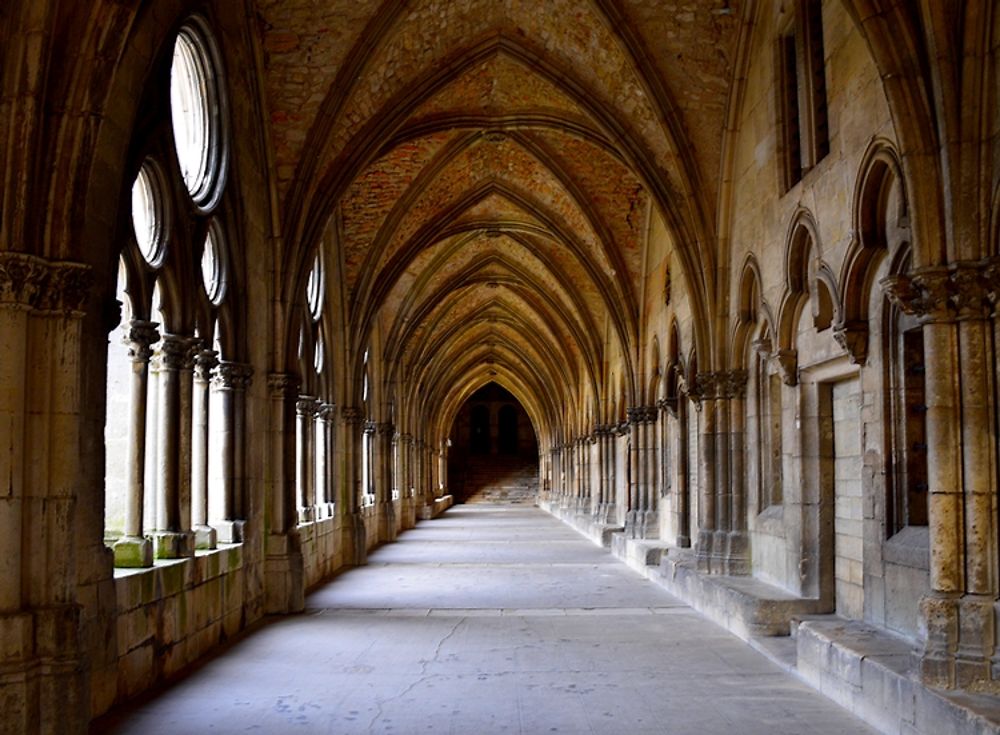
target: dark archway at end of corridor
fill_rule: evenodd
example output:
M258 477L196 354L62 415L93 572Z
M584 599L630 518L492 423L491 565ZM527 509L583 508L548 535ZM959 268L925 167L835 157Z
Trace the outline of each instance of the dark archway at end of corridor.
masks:
M538 489L538 444L536 435L528 414L514 395L497 383L489 383L474 393L459 410L451 430L448 460L448 487L457 502L534 503Z

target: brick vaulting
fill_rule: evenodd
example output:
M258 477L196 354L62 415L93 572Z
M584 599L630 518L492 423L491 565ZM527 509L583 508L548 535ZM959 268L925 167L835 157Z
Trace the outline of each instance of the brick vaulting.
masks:
M997 732L1000 723L1000 174L1000 8L995 0L18 0L0 0L0 733L80 732L271 617L303 611L309 592L419 523L432 524L457 501L505 498L546 510L885 733ZM469 518L505 518L480 508Z

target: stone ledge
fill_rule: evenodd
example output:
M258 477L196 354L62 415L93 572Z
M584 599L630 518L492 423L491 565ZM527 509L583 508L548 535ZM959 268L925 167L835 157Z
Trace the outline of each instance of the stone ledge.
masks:
M797 672L806 682L885 733L904 735L939 735L943 733L1000 733L1000 701L996 697L965 692L943 692L927 688L916 680L917 656L912 643L892 633L863 623L827 616L820 620L805 620L796 629Z
M693 551L685 549L668 548L662 556L658 567L648 567L642 570L648 577L692 607L746 641L759 636L786 636L790 634L793 619L799 616L824 612L824 604L818 599L801 598L753 577L714 575L703 574L696 569Z

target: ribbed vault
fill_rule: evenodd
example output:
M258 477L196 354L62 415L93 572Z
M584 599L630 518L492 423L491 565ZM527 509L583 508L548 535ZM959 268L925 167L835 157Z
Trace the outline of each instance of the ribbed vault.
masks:
M642 292L651 212L664 221L677 247L688 294L700 321L707 323L715 296L713 226L705 216L716 194L720 161L717 142L694 150L691 139L720 141L728 92L727 65L738 23L727 14L657 3L654 12L639 2L550 0L542 13L535 2L489 0L313 3L259 2L284 238L299 245L286 287L294 300L317 246L338 262L347 348L343 369L359 377L361 355L377 343L380 354L380 419L427 427L444 438L460 405L478 388L493 380L510 390L525 406L545 447L642 400ZM718 40L710 55L701 48L689 61L686 36ZM607 366L613 361L620 377L612 381ZM670 19L672 33L663 35L663 19ZM700 84L686 85L695 68ZM291 68L300 84L288 85Z

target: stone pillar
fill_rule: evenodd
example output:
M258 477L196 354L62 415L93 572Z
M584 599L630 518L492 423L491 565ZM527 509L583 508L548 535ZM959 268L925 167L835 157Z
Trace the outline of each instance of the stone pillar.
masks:
M724 440L716 451L726 451L727 463L727 475L721 489L720 502L726 509L725 517L720 519L720 528L725 529L726 533L722 556L722 573L729 575L746 575L751 573L750 546L747 530L745 453L744 448L746 391L748 376L747 370L733 370L725 373L720 385L720 396L725 399L728 426Z
M715 393L716 373L699 373L691 390L691 397L700 404L703 418L701 424L702 434L699 461L700 465L699 509L699 532L695 547L698 569L703 572L710 573L716 569L715 559L716 519L716 476L717 472L716 437L717 430Z
M361 485L361 468L363 445L361 440L364 424L362 412L356 407L342 407L341 412L341 428L340 435L343 455L342 462L341 494L337 501L342 509L341 514L344 519L341 549L350 549L350 563L361 565L367 561L367 533L363 515L363 489Z
M182 525L181 484L182 414L181 373L189 367L190 337L168 334L163 336L158 352L159 361L158 370L159 388L158 431L159 447L156 470L158 499L156 508L154 540L154 553L157 558L182 558L194 555L194 535Z
M103 544L85 545L79 537L94 532L92 509L80 507L82 463L77 449L82 443L81 371L83 311L92 281L88 266L72 263L55 263L22 253L0 252L0 441L0 476L4 477L0 503L0 730L7 732L74 732L81 729L79 713L89 711L85 687L86 662L81 650L81 608L77 601L79 553L103 552Z
M219 541L225 543L238 543L243 541L246 514L244 506L246 494L245 479L245 396L253 375L251 365L222 360L216 365L212 375L212 389L219 398L219 409L221 416L220 446L212 451L217 452L220 459L222 484L220 518L212 518L212 526L216 529Z
M605 425L602 435L604 447L604 460L602 466L602 482L604 496L601 511L600 522L606 525L614 525L616 521L616 488L615 484L616 464L616 447L617 427L613 425Z
M331 467L334 454L333 439L333 419L336 409L335 405L330 403L321 403L317 412L316 429L316 465L315 484L319 517L326 518L332 517L334 512L334 501L332 491Z
M265 548L265 610L269 613L299 612L304 606L304 573L299 534L296 527L296 405L298 398L299 381L296 375L284 373L271 373L268 378L270 397L270 461L267 470L267 500L265 514L267 534Z
M315 425L318 402L313 396L300 395L296 403L296 481L297 515L299 524L314 521L315 501L315 455L314 451L315 435Z
M374 464L379 540L388 542L396 539L398 529L395 504L392 489L394 481L393 472L393 444L392 440L395 430L392 422L383 422L375 424Z
M626 517L626 535L631 538L654 538L658 532L653 486L655 454L651 437L655 429L656 411L655 407L634 407L627 410L631 434L630 455L630 479L629 508Z
M125 522L125 535L114 543L115 567L148 567L153 565L153 549L151 540L144 535L143 514L145 490L146 422L149 364L153 354L152 345L160 339L155 323L132 319L127 337L129 353L132 363L132 376L130 380L128 474L127 500Z
M929 505L930 565L930 592L920 602L920 631L925 644L920 662L923 681L934 686L953 687L956 681L956 655L959 643L959 601L965 588L964 504L962 490L962 434L958 358L958 335L950 303L950 288L948 271L944 267L923 269L910 276L897 276L884 279L882 283L889 297L906 313L920 317L924 336L926 416Z
M211 373L218 364L217 353L213 350L202 349L194 356L194 380L192 400L192 494L191 505L192 529L195 535L195 549L214 549L217 545L217 534L215 529L208 525L209 481L209 396Z

